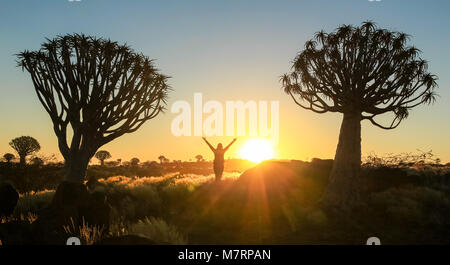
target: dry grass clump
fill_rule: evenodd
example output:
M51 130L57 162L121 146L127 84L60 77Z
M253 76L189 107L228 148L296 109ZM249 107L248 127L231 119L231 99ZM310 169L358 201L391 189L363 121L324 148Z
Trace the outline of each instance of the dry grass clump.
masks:
M81 225L77 226L74 223L73 219L71 218L71 222L69 225L63 226L63 228L67 235L72 236L78 237L82 242L82 244L91 245L92 245L99 241L103 238L105 230L103 227L89 225L83 218L82 223Z
M17 216L13 214L13 215L6 217L1 217L0 220L0 224L1 224L18 221L23 222L27 222L30 224L34 222L37 219L37 215L33 213L29 212L27 213L22 213Z
M152 240L158 244L162 244L179 245L187 244L186 238L179 232L175 226L170 225L166 223L163 219L150 217L139 221L133 224L128 227L128 233L131 234L140 236L145 237Z

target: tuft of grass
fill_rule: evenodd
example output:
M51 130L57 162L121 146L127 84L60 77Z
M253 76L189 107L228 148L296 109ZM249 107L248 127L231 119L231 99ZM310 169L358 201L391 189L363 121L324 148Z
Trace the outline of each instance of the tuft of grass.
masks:
M22 214L16 216L16 215L13 214L13 215L6 217L1 217L0 220L0 224L12 222L16 221L27 222L30 224L37 220L37 215L33 213L29 212L25 214L24 213L20 213Z
M187 244L186 238L173 226L166 223L163 219L150 217L139 221L136 223L129 226L128 231L129 234L133 234L148 238L159 244L163 244L178 245Z
M88 245L92 245L99 241L103 238L105 230L104 227L94 226L88 224L83 217L82 224L77 227L71 217L71 222L69 225L63 226L64 232L70 236L75 236L79 238L83 243L84 244Z

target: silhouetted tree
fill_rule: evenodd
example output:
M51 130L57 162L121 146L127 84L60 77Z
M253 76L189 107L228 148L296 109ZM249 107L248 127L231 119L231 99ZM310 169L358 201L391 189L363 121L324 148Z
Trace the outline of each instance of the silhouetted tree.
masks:
M202 155L198 155L195 157L197 160L197 162L199 162L203 161L203 156Z
M317 113L334 112L343 113L343 119L329 185L323 200L324 204L345 206L350 201L357 198L358 192L357 182L361 164L361 120L368 120L375 126L385 129L395 129L408 115L410 109L422 104L434 102L435 98L436 77L427 72L427 62L419 57L419 49L407 45L408 35L377 28L373 22L365 22L359 27L345 25L338 28L335 32L327 33L321 31L315 34L315 38L306 43L303 51L297 55L293 63L293 71L281 77L281 81L285 90L300 107ZM374 118L387 113L393 114L392 121L387 125L383 125Z
M40 150L40 145L38 141L32 137L30 136L20 136L22 137L13 138L9 144L18 154L20 158L20 164L25 166L26 162L26 158L27 156L36 152Z
M99 148L105 144L126 133L131 133L137 130L147 121L155 117L163 110L166 103L167 93L170 89L166 82L168 77L160 74L153 64L152 60L142 54L135 52L127 46L105 39L75 34L57 37L44 43L39 51L24 51L18 55L18 65L29 72L38 97L54 124L54 131L58 139L59 148L64 158L66 166L65 181L75 183L82 183L85 178L86 169L89 162ZM68 141L68 130L72 129L73 134L70 145Z
M164 160L165 162L166 157L162 155L161 154L158 158L159 161L160 159L160 164L163 164Z
M137 166L139 164L140 160L137 158L133 158L130 160L130 164L133 166Z
M104 167L104 161L110 158L111 158L111 154L107 151L105 150L102 150L98 151L95 155L95 156L100 162L102 167L103 165Z
M13 160L15 158L14 154L9 153L5 153L3 157L6 161L8 163L12 162L10 161Z

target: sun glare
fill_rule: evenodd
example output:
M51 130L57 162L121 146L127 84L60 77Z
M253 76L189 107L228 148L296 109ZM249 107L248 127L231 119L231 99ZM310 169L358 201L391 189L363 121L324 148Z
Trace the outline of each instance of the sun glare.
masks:
M266 140L262 139L251 139L244 144L240 151L240 154L241 158L246 159L250 161L258 163L265 160L274 158L274 150L270 142Z

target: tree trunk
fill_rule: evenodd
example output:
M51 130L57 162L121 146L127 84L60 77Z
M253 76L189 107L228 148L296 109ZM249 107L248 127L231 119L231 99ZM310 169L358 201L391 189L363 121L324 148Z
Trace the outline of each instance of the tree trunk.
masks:
M74 154L76 155L72 155L70 159L66 159L65 164L66 162L66 168L65 179L63 179L67 182L76 183L82 183L85 179L87 167L90 159L87 155L83 154Z
M24 155L20 155L20 165L25 165L26 163L26 156Z
M361 164L361 117L360 113L344 113L343 119L340 131L339 140L332 169L330 174L328 186L322 202L327 206L336 207L342 209L348 208L352 202L355 202L359 197L359 188L358 183Z
M101 165L103 168L104 164L104 160L100 160L101 161Z

